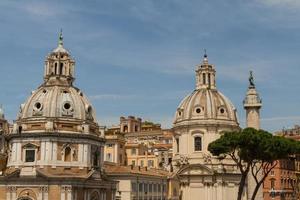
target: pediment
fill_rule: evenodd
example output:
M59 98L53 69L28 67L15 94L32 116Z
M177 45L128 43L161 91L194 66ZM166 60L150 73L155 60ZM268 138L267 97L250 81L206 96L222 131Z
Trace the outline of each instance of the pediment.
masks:
M212 175L214 173L213 170L212 170L206 166L201 164L190 164L192 165L187 165L182 167L177 173L177 175L181 176L190 175Z

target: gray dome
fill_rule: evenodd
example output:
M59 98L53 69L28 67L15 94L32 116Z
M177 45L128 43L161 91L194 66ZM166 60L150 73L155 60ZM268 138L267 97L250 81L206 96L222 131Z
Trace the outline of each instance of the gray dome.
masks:
M95 113L90 103L86 97L81 91L74 87L48 86L41 86L41 87L32 93L32 94L25 103L21 105L21 110L19 115L19 119L40 118L68 118L81 120L86 121L84 120L96 121Z
M226 97L220 92L216 90L208 89L198 89L191 94L184 98L178 107L175 116L174 126L180 125L197 124L223 124L234 125L238 126L238 122L235 108L228 98Z

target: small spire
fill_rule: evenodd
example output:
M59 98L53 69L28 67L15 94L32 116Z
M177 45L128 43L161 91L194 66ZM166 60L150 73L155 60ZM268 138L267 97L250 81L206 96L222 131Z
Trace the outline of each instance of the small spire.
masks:
M59 35L59 44L58 42L59 46L63 46L63 39L62 30L61 28Z

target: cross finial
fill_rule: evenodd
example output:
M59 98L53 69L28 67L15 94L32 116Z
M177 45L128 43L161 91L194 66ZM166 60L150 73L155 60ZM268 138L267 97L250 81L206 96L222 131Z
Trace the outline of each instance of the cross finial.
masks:
M59 35L59 45L62 46L63 46L63 39L62 30L61 28Z

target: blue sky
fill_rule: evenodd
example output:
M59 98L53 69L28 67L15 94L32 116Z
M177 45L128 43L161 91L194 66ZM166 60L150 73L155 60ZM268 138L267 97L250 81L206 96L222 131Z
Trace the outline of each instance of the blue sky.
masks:
M300 0L188 0L118 0L102 1L98 0L42 1L22 1L0 0L0 61L0 101L5 109L6 117L10 120L15 119L20 105L42 81L44 58L57 45L58 31L63 28L65 46L76 60L76 85L88 95L97 112L97 117L101 125L117 124L120 116L134 115L160 123L166 128L171 127L174 113L182 98L194 90L195 84L194 72L196 64L202 61L203 49L207 49L210 63L215 64L217 72L217 88L229 98L237 108L241 126L245 124L245 113L242 106L248 83L248 71L253 69L257 87L263 100L262 117L262 128L272 131L300 124L300 22Z

